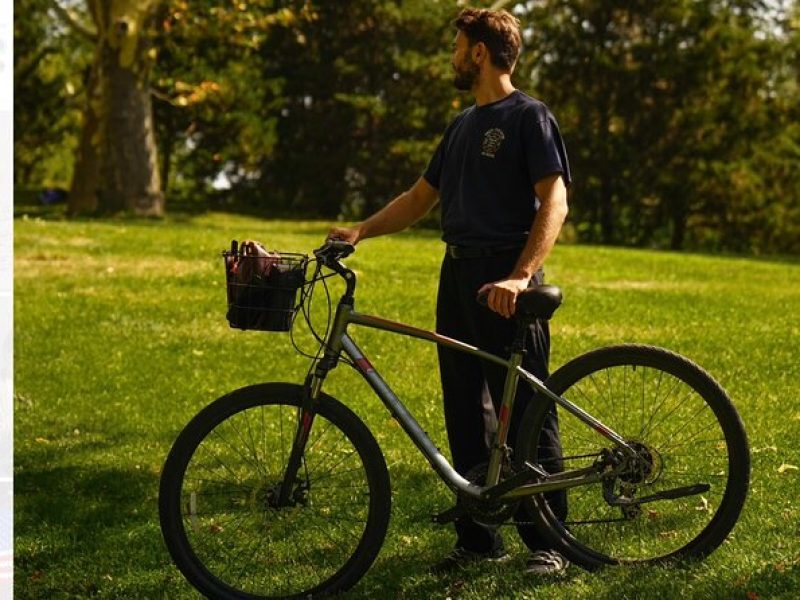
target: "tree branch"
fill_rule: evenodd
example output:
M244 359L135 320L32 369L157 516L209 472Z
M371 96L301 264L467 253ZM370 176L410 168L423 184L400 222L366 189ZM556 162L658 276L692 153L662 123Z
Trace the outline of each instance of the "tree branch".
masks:
M80 22L77 17L59 3L58 0L50 0L50 5L51 7L63 23L75 32L92 42L96 42L98 38L97 33L90 28Z
M33 55L22 58L19 63L15 64L14 71L14 85L17 86L19 82L29 77L38 66L42 59L48 55L55 52L55 48L48 45L40 47Z

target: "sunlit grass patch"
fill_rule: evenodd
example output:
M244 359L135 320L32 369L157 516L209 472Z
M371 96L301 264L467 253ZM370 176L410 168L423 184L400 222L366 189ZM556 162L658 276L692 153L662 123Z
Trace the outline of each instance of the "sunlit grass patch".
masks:
M225 284L220 252L235 238L257 238L270 248L308 253L323 240L328 223L260 220L229 215L211 214L166 222L17 220L15 224L15 597L192 598L197 596L172 565L161 540L156 513L157 480L167 451L181 428L198 410L227 391L264 380L302 381L309 363L295 354L288 335L233 331L225 320ZM800 286L800 264L595 247L559 246L547 264L547 281L562 286L566 300L551 322L554 367L598 345L636 341L676 348L708 369L728 391L743 416L753 449L753 487L741 521L728 541L704 563L676 569L612 569L593 575L574 568L560 581L535 582L523 574L524 553L512 528L503 533L516 558L502 568L478 566L450 579L427 575L427 566L450 550L452 531L431 525L429 516L449 507L453 499L356 372L342 365L333 372L324 389L345 402L372 428L386 456L393 487L393 516L386 544L373 568L348 597L465 598L729 598L754 593L763 598L795 598L800 587L799 472L782 465L800 466L800 366ZM435 234L424 232L365 241L348 263L359 273L358 310L431 328L442 247ZM446 448L435 349L428 344L355 327L352 335L439 446ZM296 332L300 346L315 352L312 338L298 325ZM314 313L319 320L327 308L319 288ZM342 286L332 285L334 303Z

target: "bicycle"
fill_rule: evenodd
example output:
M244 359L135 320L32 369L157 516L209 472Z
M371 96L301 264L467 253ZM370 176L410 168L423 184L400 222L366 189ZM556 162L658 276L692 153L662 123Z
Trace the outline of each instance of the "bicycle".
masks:
M342 361L360 373L457 499L455 506L433 517L437 523L447 523L466 514L483 523L500 524L510 521L521 505L531 521L517 523L517 528L532 527L570 560L587 569L626 563L656 564L706 556L724 541L740 516L749 484L749 449L743 423L723 389L700 366L670 351L650 346L622 345L598 349L571 360L543 382L520 367L525 335L518 333L508 360L432 332L355 311L356 274L342 262L355 248L340 242L326 242L309 261L302 256L287 259L301 290L300 301L282 299L278 310L288 318L270 318L264 329L288 330L300 308L306 317L315 284L332 276L343 277L346 288L322 336L304 384L265 383L238 389L218 399L199 412L177 437L162 471L159 495L160 524L167 547L180 572L200 591L211 598L311 598L343 591L355 585L375 560L387 532L391 500L389 477L385 461L373 434L347 406L321 390L327 375ZM351 325L372 328L441 344L505 367L508 373L489 463L466 477L456 472L349 335ZM534 319L549 319L562 301L559 288L543 284L519 295L516 316L520 333ZM553 403L559 407L562 451L558 459L539 460L539 430ZM506 441L515 388L520 380L537 391L521 420L513 454ZM562 522L547 505L546 492L567 490L568 514ZM232 325L253 307L238 307L235 293L228 315ZM225 253L231 292L231 265L246 259L234 249ZM307 264L316 263L312 277L305 279Z

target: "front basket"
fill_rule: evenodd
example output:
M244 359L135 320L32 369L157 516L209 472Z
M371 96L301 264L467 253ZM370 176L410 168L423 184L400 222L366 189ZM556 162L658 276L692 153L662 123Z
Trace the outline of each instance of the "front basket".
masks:
M223 255L226 275L228 310L226 316L231 327L246 330L277 331L289 331L299 306L297 299L298 290L304 285L308 260L307 256L299 254L274 252L264 256L245 255L239 252L225 251Z

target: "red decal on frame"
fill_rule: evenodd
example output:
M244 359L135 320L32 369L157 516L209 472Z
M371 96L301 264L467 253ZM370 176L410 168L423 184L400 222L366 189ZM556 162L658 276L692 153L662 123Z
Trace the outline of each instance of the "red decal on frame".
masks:
M356 359L355 363L360 370L365 373L371 372L375 370L367 358L363 357L362 358Z
M304 412L303 415L302 427L305 434L307 434L309 430L312 420L312 416L310 412Z
M508 416L508 411L507 406L503 405L500 412L499 419L499 423L501 424L505 424Z

